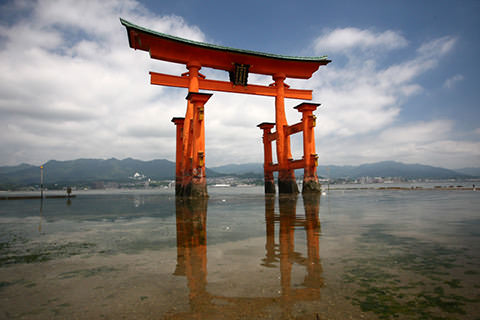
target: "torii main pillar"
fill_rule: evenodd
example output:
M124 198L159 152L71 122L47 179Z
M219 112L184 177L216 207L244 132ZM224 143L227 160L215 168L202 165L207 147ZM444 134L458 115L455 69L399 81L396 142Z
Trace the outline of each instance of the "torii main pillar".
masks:
M275 102L275 119L277 131L276 148L277 152L278 166L279 166L278 183L279 193L286 193L290 194L299 192L295 177L294 170L289 167L289 161L292 159L290 143L290 138L283 129L288 126L285 113L285 105L284 101L285 95L285 73L274 74L273 78L275 82L276 93Z
M204 112L204 104L208 101L212 94L189 92L187 99L192 106L193 112L191 122L191 133L188 135L189 145L183 145L185 158L184 157L183 176L182 186L184 195L191 197L204 197L208 196L207 189L205 167L205 135Z

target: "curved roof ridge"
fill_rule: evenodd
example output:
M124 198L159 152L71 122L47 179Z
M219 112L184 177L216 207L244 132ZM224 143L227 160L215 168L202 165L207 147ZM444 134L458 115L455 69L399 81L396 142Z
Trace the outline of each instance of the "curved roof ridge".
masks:
M269 53L254 51L252 50L240 49L224 46L197 41L187 39L163 33L139 26L128 21L124 19L120 18L121 24L128 28L132 28L149 34L155 36L157 36L179 42L197 46L207 48L238 53L260 56L285 60L306 61L314 61L331 62L326 55L317 57L313 57L291 56Z

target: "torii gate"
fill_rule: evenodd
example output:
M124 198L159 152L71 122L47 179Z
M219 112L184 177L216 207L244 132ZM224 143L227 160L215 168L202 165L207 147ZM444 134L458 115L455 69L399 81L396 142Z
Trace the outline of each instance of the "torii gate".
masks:
M302 113L302 121L292 126L288 126L285 113L284 98L312 100L312 90L292 89L284 82L286 78L309 79L318 68L331 62L325 57L292 57L231 48L184 39L150 30L120 19L122 25L126 26L130 48L149 51L150 58L176 63L185 64L188 71L180 76L150 72L152 84L188 88L186 117L172 119L177 128L176 163L176 195L187 196L207 196L205 163L204 105L213 94L199 93L199 90L207 90L270 96L275 97L275 123L262 123L257 125L263 130L265 193L275 193L273 172L278 171L278 181L279 193L298 193L298 188L295 180L294 169L304 168L304 180L302 192L320 192L320 187L316 171L318 157L315 152L314 132L315 120L313 112L320 104L303 103L295 108ZM302 160L292 160L289 135L304 131L304 155ZM229 72L230 82L206 79L199 71L203 66ZM266 86L247 83L249 73L271 75L275 83ZM273 164L271 144L275 139L278 164ZM275 127L277 132L270 132Z

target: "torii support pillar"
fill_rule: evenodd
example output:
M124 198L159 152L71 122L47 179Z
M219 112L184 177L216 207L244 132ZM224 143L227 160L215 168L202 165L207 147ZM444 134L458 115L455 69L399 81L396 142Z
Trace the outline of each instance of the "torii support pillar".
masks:
M257 126L263 130L264 156L264 168L265 190L265 194L275 193L275 189L273 177L273 171L279 171L278 182L280 194L294 194L298 193L298 188L296 184L294 173L294 169L304 169L304 175L302 193L306 194L313 193L318 193L322 190L317 175L318 157L315 151L315 147L314 128L316 124L316 117L312 114L320 104L312 103L303 103L294 108L303 114L301 122L288 126L281 121L276 123L263 122ZM289 136L303 131L303 147L304 155L302 159L296 160L291 159L290 150ZM274 139L277 143L277 154L278 164L273 164L272 159L272 148L271 144ZM270 132L276 126L277 132ZM283 147L283 152L278 150ZM280 115L277 120L283 118ZM278 140L285 142L282 144Z
M265 122L258 125L259 128L263 130L264 157L264 180L265 194L275 194L275 185L272 167L273 163L272 151L271 140L271 130L276 124Z
M184 149L183 140L183 133L185 118L176 117L171 120L176 126L176 158L175 181L175 195L181 195L183 191L182 180L183 182L183 175L182 171L183 161L183 147Z
M316 193L321 192L321 186L319 182L317 172L318 160L318 156L315 152L315 145L314 128L316 125L316 117L312 114L320 104L310 103L303 103L295 107L298 111L302 113L303 140L304 162L304 176L303 180L302 193Z
M186 98L193 106L193 116L191 126L191 138L189 139L189 145L184 146L187 150L191 150L193 152L182 153L187 154L188 159L183 158L183 163L186 163L183 181L183 195L189 197L208 197L206 181L205 164L205 136L204 113L204 105L213 94L190 92Z

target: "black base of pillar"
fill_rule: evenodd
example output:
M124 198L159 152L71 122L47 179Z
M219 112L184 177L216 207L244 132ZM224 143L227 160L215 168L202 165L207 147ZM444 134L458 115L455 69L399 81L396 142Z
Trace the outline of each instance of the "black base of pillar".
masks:
M278 179L278 184L279 194L298 194L299 192L299 190L295 180L294 179L282 180Z
M312 181L304 181L303 184L302 189L302 193L306 194L307 193L320 193L321 191L321 185L318 181L314 181L310 180Z
M206 184L198 184L191 182L184 187L182 196L184 197L195 198L204 198L208 197L207 187Z
M177 183L176 182L175 189L175 195L178 196L182 196L183 194L183 186L181 184Z
M275 185L274 181L265 181L265 194L276 194Z

